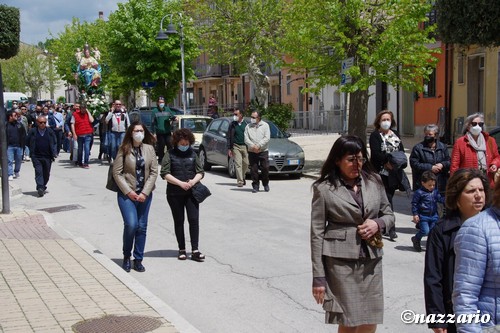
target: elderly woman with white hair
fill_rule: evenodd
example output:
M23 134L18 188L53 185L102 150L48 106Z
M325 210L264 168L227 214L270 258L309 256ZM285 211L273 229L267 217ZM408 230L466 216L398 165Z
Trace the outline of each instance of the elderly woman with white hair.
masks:
M494 176L500 164L500 157L495 139L489 136L484 130L484 117L482 113L474 113L466 118L463 128L463 136L457 139L454 145L451 158L450 175L459 169L464 168L476 168L482 171L489 178L491 187L494 187Z
M447 146L439 140L439 127L434 124L429 124L424 127L424 140L414 146L410 155L410 165L412 169L413 189L415 191L421 187L421 177L424 171L430 170L436 175L437 179L436 185L440 193L444 194L448 178L450 166L450 155Z

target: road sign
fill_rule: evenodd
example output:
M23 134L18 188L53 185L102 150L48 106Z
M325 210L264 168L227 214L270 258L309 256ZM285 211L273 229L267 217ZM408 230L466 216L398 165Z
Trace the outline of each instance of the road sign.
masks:
M157 83L155 82L142 82L141 84L143 88L151 88L155 87Z
M341 85L347 84L352 82L352 80L351 76L347 74L348 69L353 66L354 62L354 59L355 58L352 57L342 60L341 67Z

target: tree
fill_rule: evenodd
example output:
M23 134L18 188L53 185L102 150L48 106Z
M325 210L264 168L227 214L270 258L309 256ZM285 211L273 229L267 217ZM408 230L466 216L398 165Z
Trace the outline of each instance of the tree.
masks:
M37 100L40 90L48 88L47 83L46 76L48 65L47 59L41 50L33 46L24 44L20 47L19 52L16 56L6 61L2 62L4 69L5 84L11 91L30 91L32 99Z
M185 7L200 26L202 36L201 43L204 51L208 53L211 63L232 64L240 74L247 72L256 89L256 96L260 105L267 107L267 90L269 83L264 73L267 68L263 68L263 64L269 68L277 63L281 54L277 48L277 40L281 33L281 21L284 4L282 0L261 0L245 1L223 0L187 0Z
M350 93L350 103L348 132L364 139L366 135L368 96L368 88L379 80L394 86L398 85L409 90L422 90L422 80L428 77L436 63L433 53L438 51L430 49L425 45L434 41L428 36L434 27L422 28L422 22L426 21L426 15L431 9L426 1L402 0L376 1L372 2L363 0L296 0L289 2L284 15L282 49L294 59L292 63L282 64L296 71L308 70L308 91L316 91L327 85L339 86L341 82L341 62L348 58L353 58L353 65L346 73L352 77L352 82L344 85L340 89Z
M118 3L118 10L112 13L109 18L106 41L110 65L117 76L118 80L134 89L140 88L142 82L157 82L152 92L155 97L161 95L171 101L179 90L179 84L182 80L180 46L180 40L178 36L174 36L166 40L155 40L160 27L160 20L167 14L173 14L172 21L179 31L179 23L182 18L184 38L185 72L186 80L194 76L194 72L189 64L199 55L198 43L192 23L182 13L179 1L147 0L130 0L126 3ZM164 21L164 30L170 21L168 17Z
M439 36L443 42L464 45L500 46L500 1L476 1L454 0L437 0L435 5L438 15L437 23Z

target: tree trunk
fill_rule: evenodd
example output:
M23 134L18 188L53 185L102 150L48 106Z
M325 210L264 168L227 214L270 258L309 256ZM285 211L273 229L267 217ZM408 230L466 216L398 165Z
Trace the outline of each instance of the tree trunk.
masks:
M369 98L368 90L359 90L350 94L349 112L348 131L349 135L355 135L361 138L366 145L367 139L366 133L367 123L368 97Z

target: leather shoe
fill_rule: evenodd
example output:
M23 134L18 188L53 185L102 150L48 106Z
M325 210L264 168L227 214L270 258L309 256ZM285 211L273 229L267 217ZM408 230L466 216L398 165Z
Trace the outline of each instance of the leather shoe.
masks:
M264 188L265 192L269 192L270 189L268 185L264 186Z
M257 188L253 188L252 191L252 193L256 193L260 190Z
M139 272L145 272L145 268L142 264L142 260L136 260L135 258L134 262L134 266L133 264L134 271L135 270Z
M124 258L123 261L122 267L126 272L130 272L131 268L131 262L130 258Z
M391 241L394 241L394 238L395 240L398 236L395 231L395 228L393 228L389 230L389 237Z

